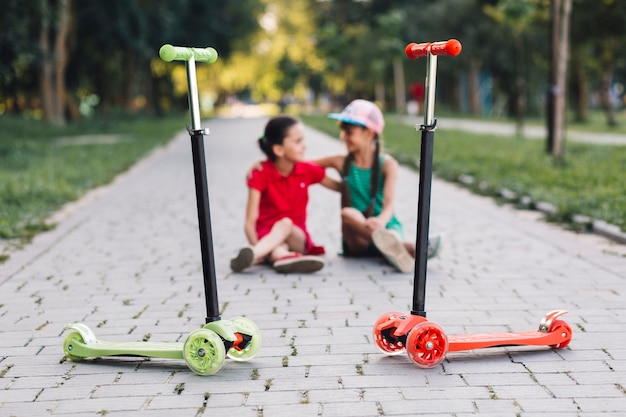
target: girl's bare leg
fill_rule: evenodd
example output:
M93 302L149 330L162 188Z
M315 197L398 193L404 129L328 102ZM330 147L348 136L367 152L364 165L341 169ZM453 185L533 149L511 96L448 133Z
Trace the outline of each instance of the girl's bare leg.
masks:
M366 219L362 213L355 209L350 207L346 207L341 210L342 234L345 244L350 253L357 254L364 252L367 250L372 241L371 236L371 232L366 225Z
M261 239L257 243L253 248L254 256L254 263L259 263L265 260L269 256L269 260L273 262L277 259L295 252L304 253L306 248L306 238L304 232L298 227L294 225L291 219L287 218L283 218L275 223L270 232Z

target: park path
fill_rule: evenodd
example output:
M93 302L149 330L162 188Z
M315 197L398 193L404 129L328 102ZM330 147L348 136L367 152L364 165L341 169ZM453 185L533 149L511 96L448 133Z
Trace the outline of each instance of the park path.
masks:
M534 214L499 206L456 185L433 179L431 232L445 234L442 254L429 262L426 307L428 317L450 334L534 330L546 312L556 309L570 310L564 318L575 331L568 349L507 347L452 353L435 369L419 369L404 355L389 357L380 353L372 342L372 325L383 312L411 310L412 275L396 273L379 259L345 259L340 256L338 195L319 187L312 188L309 226L316 241L327 246L327 268L309 276L281 275L262 265L240 274L230 273L228 260L244 244L245 170L262 156L254 144L267 119L246 119L214 119L204 124L212 130L205 142L220 306L224 318L246 314L260 327L264 345L252 362L227 362L215 376L199 377L189 371L183 361L129 358L90 360L78 364L63 358L64 324L81 321L93 328L100 340L182 342L189 332L203 326L205 312L189 139L186 131L114 181L59 214L60 226L39 236L0 267L0 416L216 416L411 416L621 416L626 408L626 257L614 255L614 244L593 236L577 235L544 222ZM402 167L398 182L397 211L409 237L415 234L418 175ZM341 143L307 127L308 154L312 157L344 151Z

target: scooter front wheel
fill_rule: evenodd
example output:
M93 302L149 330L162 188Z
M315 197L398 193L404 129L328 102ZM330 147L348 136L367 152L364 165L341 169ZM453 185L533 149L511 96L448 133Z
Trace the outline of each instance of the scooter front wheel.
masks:
M240 338L234 346L228 350L227 355L231 360L242 362L252 359L258 352L261 346L261 337L260 330L253 321L245 317L241 316L230 319L236 328L235 334L239 336Z
M202 376L212 375L218 372L222 367L226 357L224 343L220 337L216 333L211 330L201 328L190 333L183 344L183 356L188 367L195 373Z
M421 368L431 368L436 366L443 361L448 351L448 339L443 329L436 323L426 321L419 324L412 328L408 334L406 345L407 353L411 361Z
M63 343L63 347L66 357L73 361L79 361L85 358L75 355L71 352L73 352L75 343L79 343L84 344L85 342L83 338L80 333L76 332L70 332L65 338Z
M549 346L552 348L558 349L562 349L568 346L571 341L572 337L572 330L568 323L564 321L560 320L555 320L552 324L548 330L548 333L560 334L563 340L560 342Z
M403 340L393 334L397 328L396 320L400 317L404 315L404 313L398 312L389 312L380 316L376 322L373 329L373 338L376 345L381 352L387 355L396 355L402 353L405 348Z

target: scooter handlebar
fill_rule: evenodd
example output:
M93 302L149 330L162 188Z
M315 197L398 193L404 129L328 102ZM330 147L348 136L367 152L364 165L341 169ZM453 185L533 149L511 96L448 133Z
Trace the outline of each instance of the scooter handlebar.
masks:
M214 63L218 57L217 51L211 47L203 48L185 47L173 46L169 44L164 44L159 51L159 55L163 61L170 62L175 60L182 61L188 61L193 58L198 62Z
M420 43L421 44L413 43L408 44L405 50L406 56L410 59L415 59L426 56L429 52L435 55L445 55L456 56L461 52L462 48L461 43L455 39L451 39L447 41Z

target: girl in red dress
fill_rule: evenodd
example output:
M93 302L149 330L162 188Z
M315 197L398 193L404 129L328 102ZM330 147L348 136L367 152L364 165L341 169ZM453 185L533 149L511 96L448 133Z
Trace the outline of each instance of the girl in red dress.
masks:
M250 245L239 250L238 254L231 261L231 269L235 272L239 272L257 263L268 262L280 273L309 273L318 271L324 267L324 260L318 256L324 253L323 248L314 245L306 226L306 209L308 201L308 186L318 183L337 192L341 186L338 181L326 176L324 168L316 164L304 161L305 146L302 126L298 119L288 116L278 116L271 119L266 125L264 134L258 141L259 146L267 157L259 169L253 171L247 182L249 188L244 229Z

